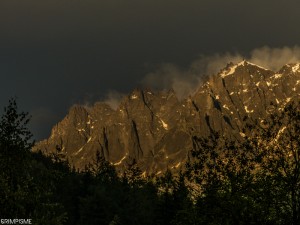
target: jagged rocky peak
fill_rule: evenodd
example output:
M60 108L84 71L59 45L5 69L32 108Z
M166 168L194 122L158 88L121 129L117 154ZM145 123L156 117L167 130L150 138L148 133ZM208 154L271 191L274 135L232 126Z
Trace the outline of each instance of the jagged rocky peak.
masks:
M119 109L123 110L132 111L132 109L136 110L138 108L142 109L149 101L152 97L153 93L147 90L147 91L139 89L134 89L131 93L122 99L120 105L119 104Z
M62 121L57 123L53 128L51 132L51 136L50 137L51 139L55 139L59 138L68 134L68 130L71 128L72 129L76 127L77 125L83 121L86 121L88 117L88 113L85 107L83 106L77 105L73 105L66 116Z
M41 149L45 152L55 152L57 145L76 168L83 169L86 164L90 163L98 150L109 161L119 168L123 168L128 159L135 158L142 170L148 172L159 173L167 168L179 169L183 165L186 158L195 143L196 137L208 136L212 131L217 131L229 137L241 138L241 132L244 128L245 118L260 121L275 110L281 110L286 104L294 99L298 101L300 94L300 63L284 65L279 72L274 72L244 60L236 64L230 63L220 73L210 76L206 82L193 94L187 98L179 100L174 90L162 92L154 92L148 89L144 90L136 89L121 101L117 109L112 109L107 103L99 102L90 107L76 105L71 108L67 116L52 129L51 137L46 140L37 143L36 149Z
M73 105L70 109L68 115L71 118L75 118L80 120L81 119L77 117L83 116L87 116L88 113L86 108L85 106L77 105Z
M227 65L225 68L220 71L219 76L223 77L222 78L238 73L247 71L248 73L265 71L270 71L270 70L245 60L242 61L236 64L232 63L232 62L228 64Z
M140 89L135 89L128 97L128 99L133 100L139 100L143 99L144 93L144 91Z
M291 74L291 75L296 73L300 73L300 63L289 63L291 64L287 64L282 67L278 72L278 74Z
M104 102L95 102L93 106L92 107L88 107L89 109L94 110L100 110L111 111L115 111L108 103Z

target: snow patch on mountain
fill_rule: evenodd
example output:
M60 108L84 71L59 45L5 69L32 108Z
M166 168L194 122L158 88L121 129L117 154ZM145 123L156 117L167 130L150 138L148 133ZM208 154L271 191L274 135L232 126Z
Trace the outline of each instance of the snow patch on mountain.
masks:
M223 108L224 108L228 110L229 110L229 107L225 104L224 103Z
M276 140L277 142L283 132L285 131L286 127L287 126L285 126L281 128L278 132L276 136L274 141L276 142Z
M282 74L277 74L279 73L275 74L273 74L275 75L270 78L278 79L282 77Z
M77 152L76 151L74 155L78 155L83 149L83 145Z
M299 63L297 64L296 65L292 67L292 71L295 73L299 71L300 65Z
M239 65L235 65L231 67L227 70L225 71L224 71L219 75L223 78L230 75L234 74L236 69L238 66Z
M267 71L269 71L269 70L265 68L255 64L247 61L245 60L243 60L243 61L232 66L220 73L220 76L223 78L230 75L234 74L237 68L241 66L244 66L249 65L254 66L260 69ZM260 73L259 69L257 72Z
M253 113L254 111L255 110L250 110L249 111L248 106L244 106L245 111L248 113Z
M123 158L121 158L121 160L115 163L112 164L115 165L115 166L118 165L120 165L126 158L128 154L127 152Z
M248 61L246 61L244 62L250 65L254 66L266 71L268 71L270 70L256 64L252 63ZM257 72L259 72L258 70Z
M168 124L166 123L161 119L161 122L165 130L168 130Z
M133 94L131 97L131 99L137 99L139 97L137 95Z

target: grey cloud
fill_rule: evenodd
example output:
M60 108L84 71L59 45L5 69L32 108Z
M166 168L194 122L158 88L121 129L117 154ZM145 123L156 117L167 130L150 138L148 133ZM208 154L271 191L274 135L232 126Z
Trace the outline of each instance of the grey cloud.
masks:
M291 47L273 48L266 46L254 49L246 57L239 53L232 53L216 54L208 56L201 56L192 62L189 67L185 69L181 69L177 66L173 64L162 64L159 69L146 75L141 83L145 86L160 90L166 90L173 88L180 99L186 97L194 92L199 86L205 76L216 74L230 62L237 63L245 59L253 63L275 71L279 70L284 64L300 62L300 47L298 46Z
M165 91L173 88L180 100L190 94L192 90L196 88L200 78L192 72L187 70L183 70L173 64L163 64L157 71L147 74L141 83L144 87L148 87L157 90L163 90Z
M262 48L256 49L254 49L251 53L250 59L249 60L254 63L275 71L279 70L283 65L290 63L295 63L300 62L300 47L296 45L296 46L292 47L272 48L266 46Z
M116 110L120 104L121 100L123 99L125 95L119 92L111 90L112 91L109 91L106 95L104 102L108 104L112 109Z

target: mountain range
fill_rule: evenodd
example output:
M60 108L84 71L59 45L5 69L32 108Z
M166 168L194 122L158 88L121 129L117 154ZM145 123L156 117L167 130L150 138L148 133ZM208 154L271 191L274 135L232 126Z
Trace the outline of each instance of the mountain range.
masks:
M282 110L288 102L298 99L300 94L300 64L285 64L277 73L246 61L235 64L230 63L217 74L209 76L192 95L182 100L178 98L173 90L162 92L154 92L150 90L141 90L137 89L127 96L123 98L117 109L113 109L107 104L103 102L97 102L91 107L75 105L71 108L65 118L54 126L48 139L38 142L34 148L47 154L58 152L68 158L71 165L80 170L85 168L87 164L93 162L97 151L118 169L135 160L143 172L148 173L160 174L167 168L176 170L184 167L184 163L194 145L197 137L207 137L211 132L216 131L225 136L238 139L245 136L245 120L252 120L261 121L275 110Z

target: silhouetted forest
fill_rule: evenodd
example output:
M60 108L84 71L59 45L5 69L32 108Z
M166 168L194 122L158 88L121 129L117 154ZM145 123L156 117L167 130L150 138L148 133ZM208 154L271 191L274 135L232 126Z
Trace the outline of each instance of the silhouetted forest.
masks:
M193 137L194 145L184 171L173 173L168 169L162 176L148 176L144 177L135 160L128 164L122 173L117 173L115 168L100 155L96 153L94 162L87 166L85 170L78 172L70 167L68 161L57 154L46 156L38 152L30 152L34 144L30 130L26 127L31 118L27 113L19 112L15 99L11 99L5 109L0 121L0 218L31 218L33 224L74 225L149 225L195 225L201 224L210 225L265 224L300 224L300 114L298 104L292 103L286 106L284 110L274 114L262 121L251 121L241 133L243 138L229 140L217 132L213 132L208 138Z

